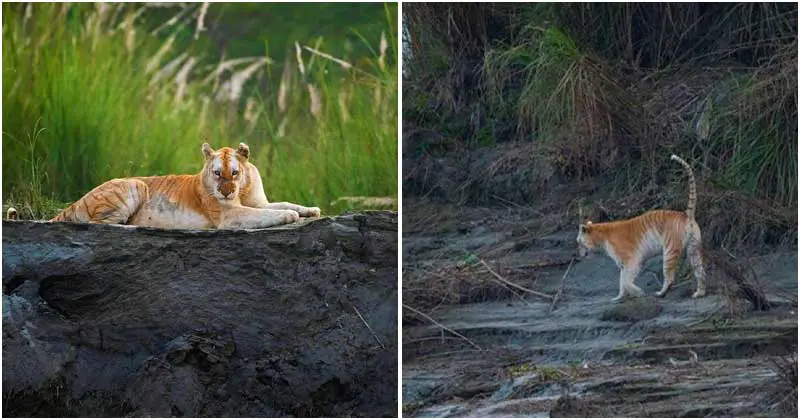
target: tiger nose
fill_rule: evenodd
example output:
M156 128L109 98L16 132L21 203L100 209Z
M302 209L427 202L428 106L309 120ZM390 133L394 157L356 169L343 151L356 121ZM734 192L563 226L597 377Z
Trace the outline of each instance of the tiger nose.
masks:
M231 185L221 185L219 189L220 194L224 195L223 196L223 197L228 198L235 191L235 187Z

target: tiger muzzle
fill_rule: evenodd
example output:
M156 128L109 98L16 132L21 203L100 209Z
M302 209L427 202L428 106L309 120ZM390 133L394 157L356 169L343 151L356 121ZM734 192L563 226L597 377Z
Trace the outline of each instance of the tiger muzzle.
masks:
M232 196L235 191L236 187L234 182L222 182L224 183L220 183L218 190L225 198L232 198Z

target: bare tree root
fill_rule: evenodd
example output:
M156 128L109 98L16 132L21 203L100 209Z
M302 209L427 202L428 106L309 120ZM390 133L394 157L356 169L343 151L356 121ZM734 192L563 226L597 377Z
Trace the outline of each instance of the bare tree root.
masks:
M767 299L757 281L757 277L751 266L750 270L752 277L752 281L747 279L745 267L741 264L735 264L732 259L741 260L731 254L725 255L718 252L707 252L706 255L709 261L721 270L723 274L722 278L725 286L733 286L724 288L729 293L726 293L729 303L732 307L734 299L738 298L742 298L751 303L754 310L761 311L765 311L776 305Z

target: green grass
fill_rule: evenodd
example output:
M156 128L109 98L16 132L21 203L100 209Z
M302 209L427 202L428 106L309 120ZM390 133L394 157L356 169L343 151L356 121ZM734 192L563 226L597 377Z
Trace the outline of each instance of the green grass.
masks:
M207 9L206 26L212 34L194 39L195 23L191 13L202 8L201 2L189 6L184 18L174 26L184 26L178 32L176 43L181 51L192 49L217 57L226 54L230 57L240 57L266 54L278 61L283 61L287 54L294 55L292 46L295 41L305 41L312 44L319 38L325 39L326 53L348 60L371 56L380 39L381 32L386 31L387 11L392 22L397 21L397 7L393 6L386 10L382 5L365 3L211 3ZM151 30L156 29L184 8L177 4L172 7L148 7L142 16L144 26ZM392 57L392 65L397 61Z
M369 55L347 57L350 68L307 50L285 56L285 61L265 64L247 78L244 70L255 61L272 58L260 55L217 75L221 60L168 40L184 36L189 24L151 36L148 26L135 19L138 8L100 10L88 5L34 4L30 18L25 20L25 7L3 4L3 203L16 205L22 217L46 218L63 203L74 201L96 185L116 177L198 172L202 166L201 144L206 140L215 148L247 142L251 149L251 161L260 168L269 200L320 206L325 212L348 210L329 206L332 201L341 196L397 196L397 93L395 5L372 4L372 15L383 19L369 23L381 27L389 48L382 54L373 36L358 38ZM245 80L239 97L215 100L224 93L223 86L238 77ZM318 38L292 40L328 54L326 39ZM319 110L312 110L310 88L319 92ZM342 26L341 32L358 33L357 29ZM189 68L186 79L179 78L181 68ZM228 55L225 60L240 58Z
M498 45L487 50L482 71L484 88L487 93L485 100L492 109L516 103L509 116L515 118L516 134L520 140L535 142L559 170L580 179L586 175L606 172L616 165L609 155L615 149L613 131L615 123L621 119L636 120L635 107L628 106L629 100L624 90L614 78L611 66L590 52L583 51L571 36L556 26L543 27L533 24L521 27L518 45ZM516 85L509 90L512 81Z
M712 132L712 149L715 155L727 158L727 163L719 168L718 182L727 188L740 189L754 196L762 197L779 206L796 207L798 198L797 167L798 157L797 150L797 41L773 58L772 64L763 67L746 78L731 78L732 100L715 110L710 111L709 121Z

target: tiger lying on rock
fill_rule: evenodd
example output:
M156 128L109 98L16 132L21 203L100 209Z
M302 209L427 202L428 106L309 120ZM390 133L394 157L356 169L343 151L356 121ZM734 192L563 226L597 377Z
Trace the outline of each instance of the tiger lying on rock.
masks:
M693 298L705 296L705 275L701 250L701 231L695 219L695 209L697 197L694 174L689 164L675 154L670 159L677 161L684 167L690 178L688 207L685 212L658 210L651 211L631 219L604 223L588 223L580 225L577 240L581 257L585 257L591 250L602 248L616 263L621 270L619 281L619 294L611 300L618 303L626 293L635 296L643 296L643 291L633 283L644 261L661 253L663 257L663 286L656 296L663 297L673 284L678 261L683 249L687 250L688 260L692 267L697 284Z
M267 200L258 169L248 161L250 153L247 145L241 142L237 150L227 147L215 151L205 142L201 147L205 158L204 167L200 173L193 175L174 175L113 179L98 186L49 221L56 222L123 224L175 229L236 228L262 228L295 222L301 217L320 217L320 209L316 207L306 207L286 202L271 203ZM18 212L13 208L9 208L7 214L10 219L18 219Z

